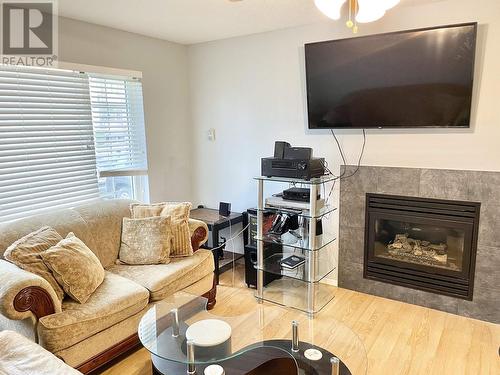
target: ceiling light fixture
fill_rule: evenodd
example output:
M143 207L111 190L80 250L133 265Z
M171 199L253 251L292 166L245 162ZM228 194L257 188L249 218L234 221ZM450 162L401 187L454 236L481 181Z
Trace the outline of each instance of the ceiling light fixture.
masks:
M358 29L357 23L366 23L375 21L381 18L385 15L386 11L392 8L398 4L401 0L314 0L316 7L324 14L328 17L334 20L340 19L342 6L348 1L349 16L346 23L347 27L352 29L353 33L357 33Z

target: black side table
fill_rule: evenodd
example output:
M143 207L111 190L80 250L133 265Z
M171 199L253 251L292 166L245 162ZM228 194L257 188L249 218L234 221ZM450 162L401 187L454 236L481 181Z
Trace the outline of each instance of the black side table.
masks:
M190 218L202 221L206 223L211 234L212 242L212 248L205 245L202 248L212 249L215 262L215 279L217 284L219 284L219 259L223 257L223 251L222 247L219 247L219 231L239 223L243 222L243 214L232 211L228 217L220 216L218 209L197 208L190 211Z

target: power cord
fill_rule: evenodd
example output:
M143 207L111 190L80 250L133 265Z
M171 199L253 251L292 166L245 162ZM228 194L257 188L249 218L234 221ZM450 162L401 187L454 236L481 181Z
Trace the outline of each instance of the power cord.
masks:
M361 163L363 157L366 144L366 133L365 129L362 129L363 139L362 149L361 150L356 168L354 172L346 176L345 176L347 169L346 167L340 175L333 178L333 183L329 193L325 200L325 204L327 203L333 192L335 185L336 181L351 177L353 176L359 171ZM330 129L332 135L336 143L343 162L344 166L347 166L347 163L345 155L338 139L333 129ZM327 173L324 175L334 175L328 167L328 163L325 161L323 165ZM323 189L326 196L326 190L324 182L323 184Z
M349 174L350 175L345 176L347 169L346 167L339 177L337 178L340 179L340 180L354 176L359 170L364 153L366 144L366 133L365 129L362 129L363 138L363 142L361 151L359 156L358 161L356 168L353 173ZM347 162L342 148L333 129L330 129L331 133L334 138L338 148L340 154L345 167L346 165L347 167Z
M353 173L343 178L348 178L353 176L359 171L361 163L363 157L366 144L366 133L365 129L362 129L363 135L363 143L361 151L359 156L358 161L356 168ZM346 170L345 168L344 173Z
M338 148L340 154L343 162L343 165L347 165L347 162L341 146L335 133L333 129L330 129L332 136L333 136ZM345 169L344 172L337 178L341 179L345 173Z
M226 243L233 240L243 233L250 225L251 224L248 224L240 231L228 240L223 244L216 247L209 249L211 250L215 250L224 247Z

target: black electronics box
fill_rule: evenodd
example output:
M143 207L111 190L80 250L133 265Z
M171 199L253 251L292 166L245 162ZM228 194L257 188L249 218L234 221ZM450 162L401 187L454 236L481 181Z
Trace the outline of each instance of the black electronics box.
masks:
M312 148L302 147L292 147L288 142L280 141L276 141L274 149L274 157L263 158L261 162L261 172L262 176L271 177L282 177L309 180L313 178L319 177L325 174L325 162L324 158L312 158Z
M325 172L324 166L325 162L324 158L298 159L281 159L272 157L270 158L262 158L261 167L261 172L262 176L271 177L280 177L301 179L308 180L322 176Z
M283 191L282 198L285 200L296 201L305 202L309 202L310 200L310 189L308 188L301 188L293 187L295 188L290 188ZM320 195L318 192L317 199L320 199Z
M257 240L255 239L257 235L257 209L253 208L243 213L245 226L248 226L244 240L245 268L245 282L249 288L256 288L257 284L257 272L256 268L257 262ZM264 256L269 257L275 254L283 253L283 249L282 245L271 243L264 243ZM264 282L264 286L277 279L281 279L281 275L264 271L263 274ZM264 219L269 218L270 221L276 213L274 210L263 211Z

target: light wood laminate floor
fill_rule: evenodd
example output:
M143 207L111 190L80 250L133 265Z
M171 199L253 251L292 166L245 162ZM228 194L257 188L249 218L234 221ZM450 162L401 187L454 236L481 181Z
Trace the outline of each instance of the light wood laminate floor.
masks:
M333 319L341 322L351 328L358 336L364 344L367 355L368 369L367 374L395 375L399 374L452 375L500 375L499 347L500 343L500 326L435 310L338 288L334 300L325 307L314 321L320 328ZM212 313L225 315L229 312L238 313L255 307L257 303L253 296L254 291L247 288L243 281L243 269L240 264L235 272L227 271L221 277L221 284L218 288L217 304ZM142 347L100 373L108 375L148 375L152 373L149 353ZM304 319L305 314L291 310L286 319L277 316L271 330L278 332L281 326L288 330L290 319ZM326 336L325 344L317 343L329 349Z

